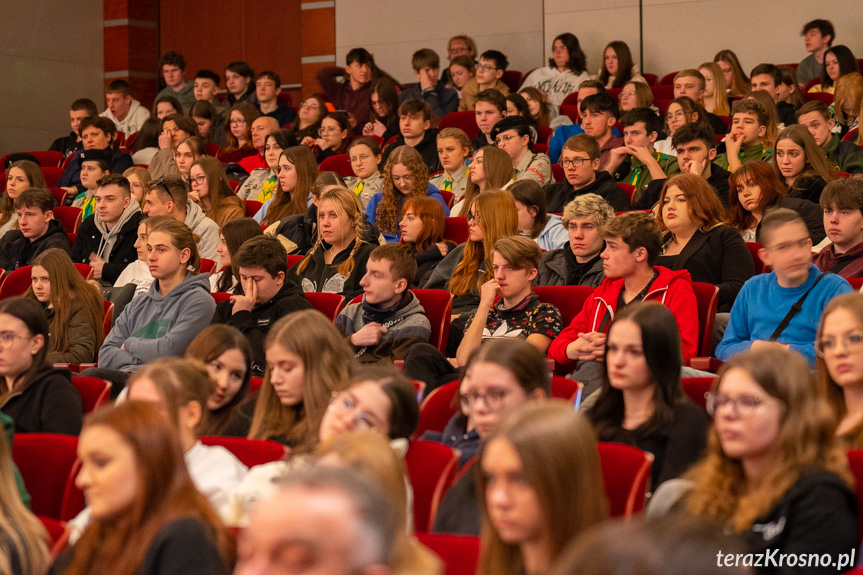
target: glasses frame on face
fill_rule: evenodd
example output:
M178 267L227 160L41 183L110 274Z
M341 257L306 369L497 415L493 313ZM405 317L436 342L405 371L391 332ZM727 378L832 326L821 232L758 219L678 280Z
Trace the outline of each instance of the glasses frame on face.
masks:
M839 339L842 343L843 347L847 353L852 354L859 352L861 347L863 347L863 333L848 333ZM815 340L815 351L820 357L824 358L828 352L835 353L838 348L838 342L831 338L822 338Z
M767 399L753 395L743 395L736 397L730 397L722 395L718 393L705 392L707 414L715 418L717 410L727 405L732 406L732 411L737 417L746 418L750 417L756 413L759 407L765 404Z
M344 131L338 127L332 126L327 127L323 126L318 130L318 135L322 137L330 133L336 133Z
M481 214L472 212L473 211L469 211L466 216L466 220L468 223L472 221L476 224L480 224L481 220Z
M486 71L496 71L499 69L494 66L489 66L481 63L476 65L475 69L477 70Z
M582 167L585 162L591 162L590 158L581 158L578 157L574 158L565 158L560 160L560 165L565 168L571 166L578 168Z
M16 339L31 340L33 336L22 336L10 331L0 332L0 349L8 349L12 347Z
M356 164L367 161L368 159L372 157L372 155L370 154L362 154L358 156L351 156L349 159L351 164Z
M462 408L465 413L470 413L478 400L482 399L487 410L493 413L501 412L504 407L506 397L510 393L509 390L496 389L492 389L483 394L476 392L468 392L464 394L460 394L459 401Z
M359 411L353 400L347 392L333 392L327 409L332 409L334 413L340 417L348 414L352 414L351 423L351 431L374 432L378 432L380 427L371 414L363 411Z
M246 125L247 125L247 121L244 119L232 119L229 121L229 125L233 126Z

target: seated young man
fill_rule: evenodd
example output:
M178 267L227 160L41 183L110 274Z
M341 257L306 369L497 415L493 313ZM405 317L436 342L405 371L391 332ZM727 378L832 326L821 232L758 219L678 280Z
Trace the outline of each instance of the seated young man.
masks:
M195 336L208 326L216 305L210 293L208 274L198 274L191 270L199 261L190 231L184 224L169 220L153 224L147 239L147 248L149 267L154 280L147 293L132 300L115 320L98 353L98 368L83 370L82 375L106 379L116 384L112 389L112 398L119 394L132 371L160 357L181 356Z
M553 163L559 163L560 153L564 145L572 136L585 133L579 120L578 122L555 127L553 135L549 142L549 157ZM592 79L588 79L580 83L577 93L577 98L576 107L580 108L582 102L588 97L606 91L605 85L598 80ZM619 135L613 128L614 135Z
M563 211L562 222L568 233L569 243L562 248L545 252L540 263L536 284L542 286L583 285L594 288L600 285L605 278L603 270L603 262L600 256L605 244L603 238L608 225L614 217L614 209L601 197L593 192L578 196L566 205Z
M504 54L496 50L487 50L480 55L476 70L475 77L470 79L462 88L458 111L474 110L478 94L483 91L491 89L499 91L504 97L509 94L509 88L501 79L508 66L508 59Z
M402 145L409 145L419 152L428 169L429 174L439 171L441 168L439 156L437 152L437 135L439 131L431 127L432 111L431 106L426 102L419 100L405 100L400 104L398 112L399 116L400 134L393 144L389 145L383 152L380 164L382 170L385 165L389 156L393 150Z
M79 123L79 132L83 145L83 150L104 150L109 156L109 167L111 172L121 174L133 166L131 155L115 148L115 142L117 130L113 122L107 118L96 116L88 116ZM81 183L80 176L81 163L75 157L68 165L55 185L67 191L67 205L71 205L71 203L76 196L84 191L84 187Z
M620 121L623 127L625 145L611 150L610 158L604 170L614 175L616 181L635 186L635 199L639 199L652 179L662 179L672 175L679 171L677 158L654 150L653 145L662 129L662 121L659 115L649 108L635 108L624 114Z
M274 131L280 128L277 120L270 116L260 116L254 120L250 129L252 146L256 149L258 153L241 159L238 163L246 172L250 174L256 169L263 169L270 170L268 165L264 156L265 146L267 137Z
M606 278L587 301L582 310L551 344L548 356L564 367L573 370L569 377L585 384L584 398L598 390L601 382L607 330L616 313L632 302L658 300L671 310L680 328L684 362L696 355L698 347L699 325L696 300L689 273L685 270L673 271L653 264L661 249L661 235L659 225L653 217L643 212L629 212L613 219L605 231L606 246L601 255Z
M811 101L806 103L797 110L796 115L799 124L804 125L813 136L817 144L821 147L830 163L839 170L852 174L863 174L863 150L853 142L841 140L840 135L832 131L835 125L835 121L826 105L818 101Z
M716 164L732 173L745 163L758 160L769 161L773 152L768 148L771 144L762 140L765 136L769 120L768 113L761 104L752 99L742 99L734 102L732 106L732 124L728 135L725 140L726 152L716 156L715 160Z
M507 152L512 160L515 171L513 182L525 179L535 180L543 188L553 182L553 175L551 169L551 163L547 155L543 153L535 152L533 148L535 130L527 119L521 116L507 116L495 124L490 135L494 140L497 147Z
M58 138L53 142L49 148L50 151L58 151L62 153L65 158L84 148L79 131L79 126L82 120L89 116L98 116L98 111L96 105L92 100L85 98L75 100L71 105L70 110L70 119L71 131L69 135Z
M313 308L296 282L286 280L287 268L287 253L279 240L272 236L262 235L250 239L243 243L231 259L231 265L238 268L242 290L231 298L218 304L211 322L231 325L243 333L250 342L253 353L252 371L256 375L262 375L266 366L264 341L272 325L281 318L293 312Z
M595 138L600 148L600 155L599 170L604 170L611 158L611 150L624 145L623 138L614 136L613 130L620 114L618 103L608 94L603 92L588 97L583 100L580 106L581 125L586 135Z
M142 216L139 205L131 196L130 183L125 177L115 174L107 174L98 179L95 197L95 213L82 221L72 251L72 262L89 264L94 270L94 279L99 280L106 285L111 286L127 266L138 259L138 254L135 246L139 224Z
M827 184L821 195L820 202L823 211L824 227L831 242L813 259L813 263L822 271L838 274L845 278L856 277L863 277L863 180L839 178Z
M428 343L431 333L431 326L424 309L417 298L409 289L409 283L416 273L416 261L404 246L397 244L387 244L373 249L366 266L366 272L360 282L363 292L362 302L348 305L340 312L335 323L354 348L355 356L360 363L376 363L404 359L409 349L417 343Z
M221 79L217 73L208 69L201 69L195 74L193 85L193 93L196 101L201 100L209 102L218 110L225 110L226 104L215 97L219 91L219 87Z
M694 102L704 107L704 102L703 98L706 85L706 81L703 75L699 70L693 69L688 69L678 72L673 81L674 90L673 95L675 99L684 96L688 97ZM721 134L726 132L726 126L722 119L718 116L705 110L707 119L714 132Z
M830 20L816 19L805 24L801 34L804 38L806 51L810 54L801 61L796 70L797 79L802 90L812 79L820 78L822 74L824 55L831 46L835 36L834 28Z
M18 217L19 229L8 231L0 241L0 268L9 272L31 263L33 259L44 251L51 248L59 248L69 253L71 249L63 225L53 218L54 199L49 190L40 188L28 188L22 192L14 202L13 207Z
M218 224L206 216L198 204L188 199L188 184L181 178L177 176L166 176L149 183L142 208L143 213L148 216L171 216L178 221L186 224L199 239L197 243L198 252L201 258L219 261L218 249L220 240L220 232Z
M363 48L353 48L346 54L346 67L340 68L335 66L322 68L318 71L317 78L327 97L333 104L337 110L345 110L356 126L362 128L369 120L371 83L375 66L373 55Z
M737 353L766 346L780 346L793 349L805 356L811 365L815 364L815 343L818 321L825 306L834 296L851 291L849 283L837 274L823 274L811 261L812 242L806 224L796 211L785 208L776 208L767 211L761 223L761 241L764 247L758 252L764 263L773 268L772 272L755 275L745 282L733 305L729 322L723 338L716 349L716 356L724 361Z
M502 93L495 89L483 90L477 94L474 108L476 121L478 128L477 138L473 140L472 145L475 151L485 146L491 145L495 145L495 141L491 136L491 132L494 126L502 119L506 116L507 112L506 106L507 102L505 97Z
M105 150L85 150L80 153L77 160L80 165L80 171L81 185L85 190L73 198L71 206L82 209L82 220L87 218L94 214L96 205L96 191L99 185L99 180L103 177L110 174L110 154Z
M447 87L440 79L440 60L438 54L433 50L425 48L415 52L412 57L412 67L418 80L418 86L403 90L399 96L400 102L412 99L421 100L429 104L439 119L447 114L457 110L459 103L459 98L456 91Z
M596 194L604 200L616 211L623 211L630 202L629 197L617 184L611 174L605 171L599 171L600 157L600 148L595 138L584 134L579 134L569 138L564 145L560 158L560 164L565 173L566 181L553 184L546 189L547 204L546 208L549 213L561 213L566 205L575 198L587 194Z
M268 71L259 72L255 79L255 84L259 110L263 116L271 117L275 119L279 128L287 125L294 121L297 115L295 111L286 104L278 102L278 96L281 92L281 78L273 71Z
M240 102L247 102L257 107L258 104L256 90L253 80L255 76L254 71L248 63L244 61L235 61L230 63L226 66L225 75L227 94L227 104L229 107Z
M679 171L701 175L714 189L723 206L727 205L730 173L713 162L716 157L716 141L714 132L709 125L701 123L689 123L679 128L672 137L672 146L677 150L677 160ZM661 192L667 178L652 179L640 198L629 206L627 210L650 210L659 199Z
M165 96L171 96L177 99L183 107L183 113L187 113L195 100L194 89L194 85L186 81L184 77L186 62L182 54L175 51L170 51L163 54L159 61L159 73L165 81L165 87L157 94L155 99Z
M128 135L138 132L144 123L150 116L150 112L136 100L132 98L129 82L118 78L110 83L105 90L107 109L99 115L113 121L117 130Z
M779 101L779 87L782 83L782 72L775 64L763 63L755 67L750 74L751 90L763 90L768 92L776 103L780 122L786 127L796 123L795 111L794 107L791 103Z

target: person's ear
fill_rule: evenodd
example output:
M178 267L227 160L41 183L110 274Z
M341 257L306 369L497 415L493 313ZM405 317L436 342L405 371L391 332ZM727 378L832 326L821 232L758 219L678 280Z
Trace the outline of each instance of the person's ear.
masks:
M651 132L648 138L649 138L649 142L652 144L653 143L657 140L658 136L658 134L656 131L652 131L654 132Z
M169 199L165 204L166 209L168 213L173 213L175 206L175 205L174 201Z
M699 118L699 116L698 112L693 111L691 116L692 118L692 123L697 123Z
M830 118L827 122L828 127L832 133L832 130L835 126L835 120L832 118Z
M274 278L275 282L279 285L283 285L285 278L285 272L279 271Z
M535 219L537 217L538 213L538 208L535 206L531 206L527 207L528 212L531 216L531 217Z
M531 268L527 278L531 283L537 276L538 272L537 268Z
M402 294L406 290L407 290L409 286L407 281L405 278L401 278L395 282L395 287L394 292L397 294Z
M502 70L498 69L497 71L496 69L495 76L497 80L501 79L504 74L504 70Z
M773 266L772 258L771 257L770 252L766 249L762 247L758 249L758 254L765 266L769 268Z
M712 148L708 150L708 157L707 155L708 160L712 162L715 158L717 154L717 152L716 148Z
M646 248L642 247L638 247L633 253L635 257L637 262L647 262L647 252Z
M203 418L203 406L197 401L192 401L187 404L179 408L179 414L180 424L190 429L196 428Z
M55 218L52 210L47 210L49 211L43 212L43 215L46 223L48 223Z
M189 263L191 258L191 250L188 248L184 248L180 253L180 259L181 263L185 265Z
M759 138L764 137L765 133L766 135L767 127L762 125L763 126L759 126L758 130L758 134Z
M543 400L548 398L548 395L545 390L541 389L542 388L537 388L532 391L527 397L531 400Z
M277 95L279 95L281 92L282 91L280 86L276 86L275 93Z
M36 334L32 339L30 345L30 352L33 357L44 347L45 343L45 337L41 334Z
M612 116L608 116L606 121L608 127L613 127L617 124L617 119Z
M431 126L431 121L429 120L425 120L423 125L425 131L429 130Z
M421 75L420 70L414 70L414 73L417 78L421 78Z
M598 171L599 169L600 164L601 160L599 157L591 162L593 170L594 171Z

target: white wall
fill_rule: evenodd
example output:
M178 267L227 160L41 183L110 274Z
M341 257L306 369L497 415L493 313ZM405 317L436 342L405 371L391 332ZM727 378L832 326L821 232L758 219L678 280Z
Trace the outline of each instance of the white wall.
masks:
M421 48L432 48L440 55L442 66L447 66L447 42L450 37L459 34L467 34L476 41L480 52L489 49L498 49L507 55L511 69L526 71L542 64L543 54L543 33L542 0L512 0L478 1L450 0L422 1L376 0L372 2L364 0L336 0L336 63L342 67L346 53L352 48L362 46L374 54L376 63L401 82L416 82L411 65L411 54Z
M0 151L0 155L15 151L45 150L55 138L69 133L69 106L76 98L87 97L96 102L100 110L104 108L103 83L103 18L101 1L85 0L54 1L50 0L0 0L0 78Z

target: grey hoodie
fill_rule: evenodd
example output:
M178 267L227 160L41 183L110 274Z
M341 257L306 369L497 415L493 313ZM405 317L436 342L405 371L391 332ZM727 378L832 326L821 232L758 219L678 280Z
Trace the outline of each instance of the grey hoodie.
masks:
M205 274L189 275L165 297L158 292L159 280L154 281L147 293L132 300L119 316L99 351L99 367L124 371L133 371L141 365L161 357L182 355L193 338L209 324L217 305L209 292L209 276Z
M130 203L124 211L120 218L109 232L106 225L98 216L94 217L94 223L97 229L102 235L102 239L96 252L98 256L105 260L106 262L110 262L110 256L118 235L126 223L137 213L141 211L138 202L132 197Z
M186 208L186 216L184 222L200 239L197 244L200 257L213 260L218 262L219 258L217 250L219 245L220 237L220 229L217 223L206 216L201 208L194 201L188 200Z

